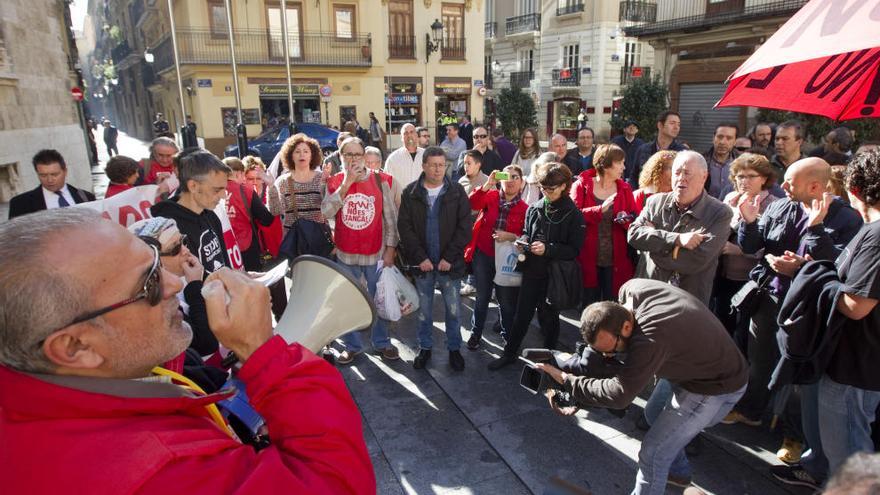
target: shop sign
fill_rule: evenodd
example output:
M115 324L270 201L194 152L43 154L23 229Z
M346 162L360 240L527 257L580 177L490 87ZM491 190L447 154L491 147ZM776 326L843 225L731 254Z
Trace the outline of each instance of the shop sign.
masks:
M419 95L398 95L396 94L390 97L390 104L419 104ZM389 99L387 96L385 99L385 104L389 104Z
M394 83L387 85L386 83L386 93L389 85L390 86L391 93L398 94L402 93L407 94L421 94L422 88L420 83Z
M211 88L212 86L212 79L197 79L197 87L200 88Z
M483 87L484 85L484 84L483 80L474 80L473 84L475 88L476 87Z
M439 82L435 84L435 94L470 94L471 86L469 82Z
M288 94L287 85L260 85L259 86L259 96L281 96L286 97ZM292 86L293 94L299 96L319 96L319 86L316 84L295 84Z

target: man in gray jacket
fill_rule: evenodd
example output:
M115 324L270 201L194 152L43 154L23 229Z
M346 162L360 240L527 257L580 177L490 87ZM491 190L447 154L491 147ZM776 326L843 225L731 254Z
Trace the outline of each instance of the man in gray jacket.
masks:
M708 305L720 253L730 234L730 223L733 213L731 209L704 191L704 185L708 176L707 162L703 156L693 151L681 151L674 159L672 171L673 192L652 195L648 200L644 209L629 229L628 241L631 246L643 252L636 271L637 277L664 281L681 288Z

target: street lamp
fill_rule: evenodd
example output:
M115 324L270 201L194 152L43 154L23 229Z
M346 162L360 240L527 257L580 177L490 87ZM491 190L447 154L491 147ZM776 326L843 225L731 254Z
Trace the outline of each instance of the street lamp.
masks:
M429 62L430 54L439 50L442 45L442 38L443 24L435 18L434 22L431 25L431 34L426 33L426 64Z
M154 54L148 50L150 49L146 49L144 53L144 59L147 64L151 64L154 63L155 59Z

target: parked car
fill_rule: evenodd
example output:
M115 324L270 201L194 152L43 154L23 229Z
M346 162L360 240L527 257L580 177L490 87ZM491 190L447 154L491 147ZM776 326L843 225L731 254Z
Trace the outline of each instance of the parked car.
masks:
M290 135L288 127L285 123L268 130L259 136L248 141L248 154L258 156L268 165L274 158ZM310 123L296 123L297 131L317 140L323 154L327 156L337 149L336 142L339 132L320 124ZM225 149L224 157L238 156L238 144L232 144Z

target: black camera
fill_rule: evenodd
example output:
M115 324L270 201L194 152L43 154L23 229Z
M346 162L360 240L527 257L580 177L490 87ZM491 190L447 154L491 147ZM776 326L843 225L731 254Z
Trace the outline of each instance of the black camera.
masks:
M553 389L555 393L552 397L553 402L557 407L561 408L577 406L571 394L565 390L563 386L535 367L535 363L548 363L555 366L560 366L553 351L546 349L536 349L532 348L523 350L522 355L526 361L526 365L521 372L520 385L535 394L548 389Z

